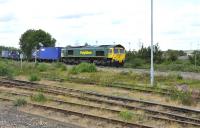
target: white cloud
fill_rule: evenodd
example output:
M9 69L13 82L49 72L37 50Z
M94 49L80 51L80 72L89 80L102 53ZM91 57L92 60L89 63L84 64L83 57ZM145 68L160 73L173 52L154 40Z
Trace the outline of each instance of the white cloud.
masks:
M42 29L50 33L57 41L60 46L64 46L77 43L82 44L86 42L90 44L94 44L97 39L99 44L109 44L114 42L121 43L127 47L129 46L128 42L131 42L132 49L138 49L138 44L139 40L147 46L150 44L150 0L72 0L56 0L19 0L21 1L13 0L4 1L0 0L0 33L1 45L12 46L18 46L20 35L28 29ZM160 0L158 1L154 1L154 40L160 44L161 48L165 50L169 48L174 49L188 49L192 41L195 45L200 40L200 15L200 3L195 0Z

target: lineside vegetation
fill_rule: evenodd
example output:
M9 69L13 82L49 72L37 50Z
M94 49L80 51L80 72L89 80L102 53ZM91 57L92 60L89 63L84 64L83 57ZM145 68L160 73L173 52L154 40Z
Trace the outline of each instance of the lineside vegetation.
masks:
M0 60L0 76L14 77L19 76L24 76L27 80L32 81L37 81L45 79L55 81L65 81L81 83L92 84L96 84L100 86L119 86L115 83L125 83L120 85L123 86L134 87L135 85L140 86L149 86L149 73L143 73L141 74L129 71L129 72L122 71L122 72L97 71L96 65L86 63L82 63L76 66L68 67L66 65L57 62L53 63L37 63L23 62L23 69L20 68L20 62L9 60ZM152 89L159 90L160 88L164 88L174 90L172 93L171 99L180 101L180 103L187 105L193 104L193 98L192 94L188 93L191 89L195 90L199 90L200 88L199 84L200 80L193 80L185 79L179 74L174 73L166 76L155 76L156 86ZM176 87L179 85L185 85L190 89L185 91L187 92L178 91Z

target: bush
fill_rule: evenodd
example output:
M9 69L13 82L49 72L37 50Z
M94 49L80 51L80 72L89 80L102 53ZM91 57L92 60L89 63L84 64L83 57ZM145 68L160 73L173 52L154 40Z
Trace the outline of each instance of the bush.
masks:
M38 102L46 102L47 100L47 98L45 97L46 96L41 93L37 93L39 94L33 95L31 96L31 100Z
M14 106L23 106L27 104L27 101L24 99L20 99L22 98L18 99L15 101L14 102Z
M45 64L39 64L38 66L37 64L37 69L41 72L47 71L47 65Z
M176 90L172 90L171 97L172 100L178 100L184 105L188 105L189 106L193 104L194 103L190 92L184 92Z
M34 74L31 74L29 77L29 81L40 81L40 77L39 79L38 75Z
M58 68L62 71L66 71L67 69L66 65L60 62L56 62L58 63L55 63L55 67Z
M96 72L97 70L95 64L85 63L81 63L81 64L74 66L70 71L70 73L75 74L85 72Z
M183 78L179 73L177 76L177 80L183 80Z
M135 58L131 60L126 63L125 62L125 67L134 68L136 68L141 66L145 64L145 61L143 59L139 58Z
M193 104L193 100L191 95L192 94L188 92L186 93L180 93L179 98L180 99L182 104L184 105L188 105L189 106Z
M119 114L119 115L123 120L128 121L132 120L134 116L134 114L130 111L124 110L126 111L121 111Z
M38 60L35 64L34 62L34 66L37 67L39 64Z
M0 65L0 76L5 76L12 77L12 72L10 68L5 65L1 64Z

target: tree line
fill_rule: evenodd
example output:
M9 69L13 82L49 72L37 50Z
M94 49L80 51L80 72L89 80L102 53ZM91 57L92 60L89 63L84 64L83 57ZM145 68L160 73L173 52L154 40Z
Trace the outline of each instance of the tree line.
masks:
M28 29L28 30L24 32L21 36L19 40L20 49L12 48L14 47L8 47L0 46L0 52L3 50L17 50L21 52L29 59L32 57L32 53L35 49L39 49L41 47L54 47L56 42L56 39L51 36L51 34L41 29L37 30L33 29ZM151 54L151 48L150 46L146 47L142 46L138 51L127 51L126 54L126 62L129 67L136 67L147 64L150 64ZM154 47L154 63L157 64L161 64L167 62L172 63L176 61L177 61L180 56L186 56L186 54L184 51L180 50L172 50L162 51L159 46L159 44L156 44ZM195 51L194 50L193 55L189 56L189 59L191 64L195 64L200 66L200 51Z
M146 47L142 46L138 51L127 51L126 58L127 67L139 67L146 64L150 64L151 58L151 48L150 46ZM177 61L180 56L186 56L187 59L187 54L182 50L170 50L170 49L166 51L162 51L160 48L158 43L155 45L154 46L153 50L154 54L154 63L156 64L160 64L168 62L168 63L172 63ZM191 54L193 55L188 56L188 58L191 64L195 64L195 63L200 66L200 51L195 51Z

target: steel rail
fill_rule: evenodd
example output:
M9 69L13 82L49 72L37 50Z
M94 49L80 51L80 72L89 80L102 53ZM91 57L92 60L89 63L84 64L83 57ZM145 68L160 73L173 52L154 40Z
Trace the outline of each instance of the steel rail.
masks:
M43 92L44 92L57 95L62 95L69 96L77 98L84 100L86 100L96 102L106 103L108 104L122 106L129 109L134 109L143 110L150 113L155 114L159 114L164 115L168 117L176 119L185 120L192 121L196 123L199 123L199 119L193 118L191 118L175 114L165 112L157 111L152 110L140 107L138 107L127 105L120 103L113 102L109 101L103 100L98 99L89 97L85 97L72 94L70 94L68 93L55 90L43 90ZM28 88L26 87L18 86L18 88L30 90L37 90L36 88L32 88L28 87ZM13 85L12 87L14 87Z
M27 102L29 103L26 104L34 107L41 108L47 110L51 110L57 112L63 113L69 115L75 115L81 117L85 117L91 119L101 120L106 122L115 124L119 124L123 126L131 127L136 128L155 128L153 127L140 124L138 124L130 122L125 122L120 120L109 118L104 117L100 116L92 115L93 114L88 114L80 112L64 109L58 108L52 106L42 105L34 103ZM6 97L0 97L1 100L10 101L15 101L14 99L4 98Z
M62 104L67 104L75 106L84 107L90 108L92 109L96 109L100 110L109 111L113 113L119 114L122 111L113 109L103 107L99 107L95 106L82 104L78 103L70 102L58 99L54 99L48 98L49 102L50 101L56 102ZM191 122L178 120L176 119L172 119L164 117L149 115L145 115L145 116L150 119L154 119L170 122L174 122L178 123L182 125L191 125L200 127L200 124ZM5 92L3 93L15 95L24 96L28 97L33 95L34 94L30 94L26 93L25 94L14 92L7 92L3 91ZM136 115L140 116L142 115L138 114ZM2 91L0 90L0 92L4 92Z

